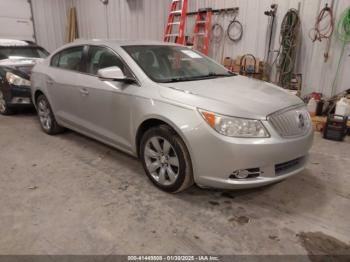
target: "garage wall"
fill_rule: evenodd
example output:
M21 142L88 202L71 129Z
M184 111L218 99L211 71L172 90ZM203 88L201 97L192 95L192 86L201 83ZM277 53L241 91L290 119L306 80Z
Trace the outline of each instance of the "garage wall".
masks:
M80 35L84 38L107 38L130 39L154 39L161 40L163 35L164 28L170 2L169 0L109 0L108 6L103 4L98 0L73 0L74 5L76 5L77 9Z
M79 33L81 38L107 38L130 39L149 39L162 40L164 28L171 0L109 0L108 7L99 0L32 0L37 30L37 40L51 51L64 43L66 16L67 8L72 4L77 7ZM237 44L226 42L224 56L234 57L239 54L252 53L263 60L265 52L267 35L267 24L268 20L264 13L273 2L279 5L277 17L277 32L279 33L281 22L288 9L298 7L299 0L189 0L190 6L188 11L194 11L201 7L227 8L238 6L240 10L238 18L244 26L244 38ZM326 96L331 96L331 87L334 80L341 49L341 43L333 37L328 64L323 62L324 43L313 44L308 36L310 30L315 21L316 15L328 0L300 0L301 4L302 33L300 57L297 71L303 74L304 78L303 94L315 91L323 92ZM339 77L336 92L350 88L350 74L345 74L346 68L350 68L350 57L345 56L341 62ZM350 0L335 0L336 4L334 8L338 20L343 10L350 5ZM211 53L216 60L221 61L221 50L219 46L212 45L213 49ZM227 27L231 17L227 17L221 22ZM275 49L279 47L278 36L275 36ZM192 32L192 22L187 25L188 33ZM350 48L348 47L344 54L350 54Z
M231 43L227 42L225 48L225 56L235 56L246 53L251 53L262 59L264 58L267 39L267 28L268 18L264 15L264 11L269 10L271 4L278 3L277 24L277 33L279 34L281 23L286 12L291 8L298 9L298 3L301 3L300 15L302 22L302 32L300 53L297 72L303 74L304 80L303 93L306 94L314 91L323 93L328 96L330 96L337 69L341 51L342 45L336 38L334 33L331 45L330 58L327 63L324 63L323 55L326 42L313 44L309 37L309 33L313 26L317 15L326 3L331 3L331 0L247 0L200 0L190 1L190 10L198 10L198 8L212 6L215 8L226 8L236 6L240 8L238 19L244 25L244 38L238 43ZM346 74L345 70L350 68L350 48L348 46L345 52L346 56L342 60L339 75L340 76L336 86L336 93L350 88L350 74ZM337 22L346 7L350 6L350 0L335 0L334 10ZM219 61L221 57L221 50L212 50L213 56ZM275 49L279 48L279 36L275 36ZM227 17L224 21L225 29L232 18Z
M0 38L4 38L34 41L34 30L32 21L31 8L30 3L26 0L0 0Z
M36 35L37 40L38 44L42 46L51 52L64 44L65 40L67 17L68 8L70 7L72 3L71 0L32 0L32 4L35 27Z

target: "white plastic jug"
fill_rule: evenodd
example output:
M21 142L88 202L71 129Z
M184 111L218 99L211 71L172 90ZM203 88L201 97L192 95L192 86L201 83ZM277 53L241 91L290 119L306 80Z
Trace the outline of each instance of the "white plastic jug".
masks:
M315 99L313 98L312 97L307 105L307 108L310 115L312 117L316 115L317 103Z
M335 114L338 115L346 116L350 116L350 100L345 98L343 98L338 101L336 105L336 110Z

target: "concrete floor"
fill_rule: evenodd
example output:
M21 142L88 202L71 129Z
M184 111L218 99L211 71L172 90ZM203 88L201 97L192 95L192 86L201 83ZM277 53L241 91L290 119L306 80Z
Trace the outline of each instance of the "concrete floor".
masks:
M342 143L327 141L316 135L309 166L305 172L282 183L261 189L245 191L224 192L213 190L205 190L194 187L182 194L170 195L157 190L147 179L138 161L118 151L73 132L54 137L47 136L41 131L34 113L26 113L11 117L0 116L0 254L207 254L350 254L350 141Z

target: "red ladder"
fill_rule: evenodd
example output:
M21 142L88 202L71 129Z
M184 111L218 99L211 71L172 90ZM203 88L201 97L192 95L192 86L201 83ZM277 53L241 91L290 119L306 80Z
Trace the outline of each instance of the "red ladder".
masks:
M187 13L188 4L188 0L173 0L170 7L170 10L166 27L164 37L164 42L170 42L173 38L175 41L173 42L183 45L185 45L185 29ZM178 28L178 32L173 32L176 30L173 30L176 25ZM179 19L174 19L179 16Z
M204 54L207 55L209 54L209 50L210 40L212 15L213 14L212 9L200 9L197 14L195 24L193 36L192 40L193 46L194 49L199 51Z

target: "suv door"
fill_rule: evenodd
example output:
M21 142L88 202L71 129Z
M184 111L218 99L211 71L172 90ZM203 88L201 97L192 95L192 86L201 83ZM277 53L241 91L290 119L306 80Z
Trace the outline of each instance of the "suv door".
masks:
M73 128L82 125L81 116L81 107L80 105L81 95L84 91L81 84L85 75L81 73L85 71L83 67L84 51L85 46L78 46L74 47L71 47L64 50L55 55L51 60L51 65L49 71L49 77L47 80L47 87L49 91L51 105L59 122L63 122Z
M118 55L114 51L109 48L101 46L89 46L86 67L86 76L84 80L84 87L88 93L82 99L81 107L84 124L88 131L91 135L100 139L107 143L123 148L128 151L131 150L130 123L132 115L132 108L134 99L131 95L135 89L140 88L136 83L131 84L123 82L100 80L97 75L99 69L117 66L121 68L125 75L130 78L134 78L131 72Z

